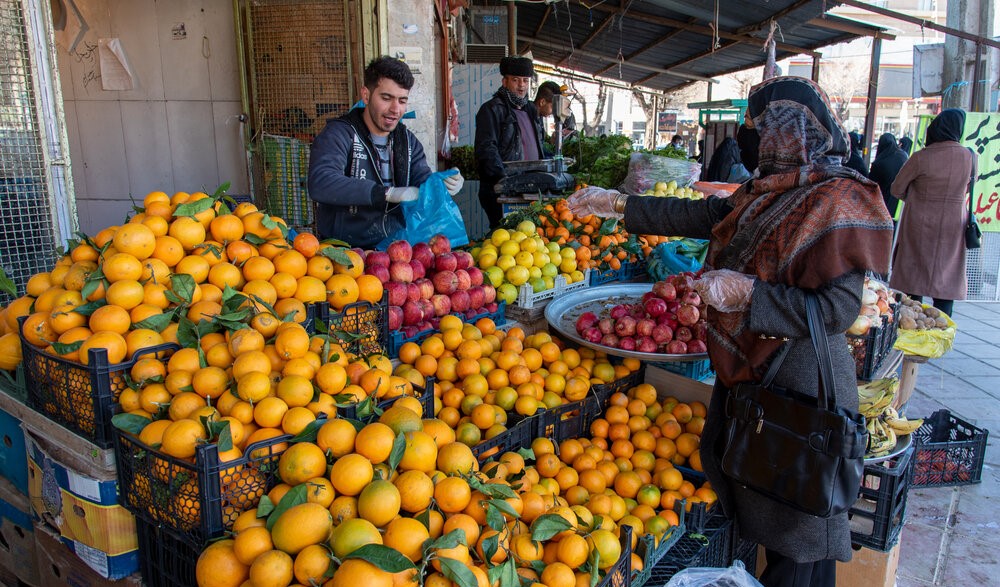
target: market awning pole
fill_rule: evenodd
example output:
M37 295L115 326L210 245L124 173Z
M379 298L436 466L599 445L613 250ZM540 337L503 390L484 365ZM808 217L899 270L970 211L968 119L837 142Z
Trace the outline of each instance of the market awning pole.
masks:
M881 47L881 39L877 37L873 38L871 63L867 99L867 108L864 129L863 157L866 169L870 165L871 157L870 146L872 142L872 134L874 130L875 120L877 112L877 97Z
M1000 48L1000 41L938 24L936 22L915 17L895 11L879 7L857 0L837 0L841 4L857 8L915 24L925 28L941 32L977 43L982 43L995 48Z
M509 48L508 55L518 55L517 40L517 7L515 2L507 2L508 44Z
M812 60L812 67L811 78L814 82L819 83L820 69L820 56L814 56Z

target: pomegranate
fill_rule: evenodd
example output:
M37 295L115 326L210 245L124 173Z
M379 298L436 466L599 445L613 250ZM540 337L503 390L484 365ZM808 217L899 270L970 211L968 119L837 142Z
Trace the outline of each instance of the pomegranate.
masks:
M621 337L629 337L635 335L637 321L631 316L624 316L619 318L615 324L615 333Z
M694 354L699 353L703 353L707 352L707 344L702 340L694 339L687 343L687 347L688 353Z
M598 323L598 327L605 335L609 334L613 334L615 331L615 321L610 318L602 318Z
M694 290L690 290L683 295L682 302L696 307L701 304L701 298L699 294Z
M628 305L620 304L612 308L610 315L611 318L616 320L625 316L630 315L630 309Z
M673 339L673 329L669 326L665 324L657 324L654 328L651 335L653 339L656 343L666 343Z
M691 326L695 324L699 321L700 315L698 308L694 305L683 304L677 311L677 319L680 324L687 326Z
M662 299L654 297L644 301L644 309L648 315L654 318L666 313L667 309L667 303Z
M666 348L666 352L670 354L688 354L687 345L685 342L678 340L674 340L667 344Z
M600 342L602 345L615 348L618 348L619 337L613 333L605 333L602 338Z
M656 324L655 320L648 318L642 318L637 321L636 328L636 335L642 337L650 337L654 328L655 328Z
M583 331L582 335L586 341L593 343L600 343L604 335L598 328L591 326Z
M619 349L629 351L634 351L636 348L636 343L635 339L630 336L626 336L619 339L618 346Z
M652 291L654 294L665 301L674 301L677 297L677 290L670 282L662 281L654 284Z
M580 333L594 326L598 322L598 318L593 312L584 312L577 320L575 326L578 333Z
M636 350L640 352L653 353L657 352L658 345L650 336L642 336L637 339L636 346Z
M693 334L689 327L682 326L675 330L674 338L679 341L687 343L689 341L693 339Z

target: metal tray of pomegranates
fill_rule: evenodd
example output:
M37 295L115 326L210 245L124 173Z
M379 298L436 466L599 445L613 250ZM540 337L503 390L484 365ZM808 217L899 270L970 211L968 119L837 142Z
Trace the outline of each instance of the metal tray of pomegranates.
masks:
M668 362L689 362L707 359L706 351L676 353L666 352L668 348L687 350L688 345L704 348L704 341L697 338L698 323L703 323L703 317L687 315L684 322L694 322L689 326L683 326L673 318L660 317L670 314L668 302L659 297L664 303L652 302L647 309L643 295L652 291L653 283L620 283L578 290L555 299L546 306L544 314L549 324L564 337L584 346L603 351L610 355L647 361ZM613 319L613 324L604 323L603 330L613 330L606 333L601 330L600 319L611 319L612 313L617 307L619 313L623 311L622 306L631 306L634 311L622 316L624 324L618 325L619 319ZM654 352L637 350L641 348L657 348ZM636 317L640 312L638 304L643 305L641 318ZM600 342L594 342L599 332L601 336ZM594 316L584 317L588 312Z

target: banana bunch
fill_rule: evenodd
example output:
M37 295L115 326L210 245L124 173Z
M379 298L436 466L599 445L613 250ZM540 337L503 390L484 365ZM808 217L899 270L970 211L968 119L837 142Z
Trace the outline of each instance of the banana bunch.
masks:
M899 385L898 378L887 378L866 383L858 387L859 397L859 412L866 418L869 441L867 458L883 457L895 448L898 436L909 435L923 424L923 420L908 420L897 412L891 405Z
M868 451L866 457L871 458L884 456L890 452L895 448L897 440L895 430L884 423L881 418L877 417L867 421L867 428L869 436Z
M922 426L924 419L909 420L902 416L892 407L887 407L882 418L887 426L891 429L898 435L907 435L912 433Z
M899 385L899 380L893 377L872 381L858 386L859 400L859 413L870 421L878 418L891 404Z

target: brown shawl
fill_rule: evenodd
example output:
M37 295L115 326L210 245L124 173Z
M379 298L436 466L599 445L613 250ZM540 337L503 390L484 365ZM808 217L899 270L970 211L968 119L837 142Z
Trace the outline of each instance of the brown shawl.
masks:
M715 269L729 269L753 275L759 280L813 290L851 271L887 272L893 225L875 184L841 164L850 150L847 134L831 110L827 97L816 84L803 78L781 77L763 82L751 90L747 109L761 137L759 177L743 185L729 198L735 209L713 229L707 264ZM726 385L759 380L770 356L777 350L782 341L761 339L759 333L749 331L749 309L740 313L709 312L710 355L720 381Z

